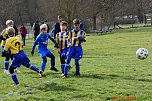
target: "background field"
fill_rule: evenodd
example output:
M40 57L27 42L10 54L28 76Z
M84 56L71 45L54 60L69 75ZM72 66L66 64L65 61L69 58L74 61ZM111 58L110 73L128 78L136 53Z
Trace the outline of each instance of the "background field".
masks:
M131 96L135 96L137 101L151 101L152 97L152 54L151 56L152 50L152 27L141 27L141 28L121 30L115 31L112 33L105 35L89 35L87 38L87 43L83 43L84 53L84 57L81 61L81 78L72 77L71 75L75 71L74 67L69 73L69 79L62 79L60 72L56 73L49 70L50 66L49 61L47 62L46 70L47 76L43 78L39 78L38 74L23 67L20 68L21 73L17 73L20 83L20 87L12 87L10 86L12 82L10 76L3 73L3 63L4 59L0 56L0 100L9 101L54 101L110 101L114 100L114 96L118 100L124 100ZM41 59L35 49L35 55L32 57L30 54L31 48L33 41L32 39L27 40L27 45L23 48L28 55L31 60L32 64L40 67ZM136 59L135 54L136 50L141 47L146 47L149 51L149 57L145 60L140 60ZM56 57L56 66L60 71L60 66L59 59L57 53L52 44L49 44L48 48L52 50ZM71 64L73 68L74 66L73 60Z

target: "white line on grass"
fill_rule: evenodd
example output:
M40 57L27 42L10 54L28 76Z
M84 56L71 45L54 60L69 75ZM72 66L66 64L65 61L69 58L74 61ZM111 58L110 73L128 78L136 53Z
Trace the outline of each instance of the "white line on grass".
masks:
M0 96L0 101L4 99L8 99L7 98L16 94L18 94L22 92L23 91L25 91L31 88L37 87L41 85L42 84L55 81L59 79L60 78L53 78L55 79L51 79L49 82L48 80L40 83L39 85L29 87L25 87L25 88L16 92L9 93L1 97Z

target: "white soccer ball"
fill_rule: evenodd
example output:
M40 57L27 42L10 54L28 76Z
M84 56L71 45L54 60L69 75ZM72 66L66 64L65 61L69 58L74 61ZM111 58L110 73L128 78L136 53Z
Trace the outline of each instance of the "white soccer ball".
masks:
M143 60L147 58L148 56L148 50L144 48L139 48L136 52L136 57L141 60Z

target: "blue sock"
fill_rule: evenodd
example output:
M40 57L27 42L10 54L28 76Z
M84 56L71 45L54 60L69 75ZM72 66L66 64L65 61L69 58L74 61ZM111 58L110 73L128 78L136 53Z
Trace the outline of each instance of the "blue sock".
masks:
M67 74L68 72L69 64L65 64L64 69L64 74Z
M61 68L62 74L64 74L64 70L65 64L61 64Z
M11 75L11 76L15 84L19 84L17 77L15 73L14 73L12 74Z
M9 66L9 61L5 61L4 64L4 69L7 70L8 70Z
M47 58L46 57L42 57L43 61L42 60L41 71L43 71L44 72L47 60Z
M32 65L31 64L30 69L34 71L39 72L39 69L35 66Z

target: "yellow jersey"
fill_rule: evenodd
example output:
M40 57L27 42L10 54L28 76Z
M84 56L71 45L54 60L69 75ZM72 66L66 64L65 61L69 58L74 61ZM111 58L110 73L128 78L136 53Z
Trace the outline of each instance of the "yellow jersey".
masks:
M78 31L72 30L71 33L68 35L68 41L70 41L70 43L72 44L72 46L78 46L81 45L82 43L86 41L86 33L83 30L78 30ZM82 41L81 39L83 39ZM85 40L85 41L84 40Z
M4 50L7 51L10 49L11 53L11 54L15 54L19 53L22 49L22 43L21 39L17 36L15 37L11 37L6 40L6 43L4 47Z
M6 29L4 29L1 34L1 35L5 40L7 37ZM5 41L3 39L1 42L1 46L4 46L5 45Z
M62 50L70 46L67 45L67 41L69 33L70 32L59 32L58 34L57 32L56 39L56 44L58 45L58 49L59 48Z

